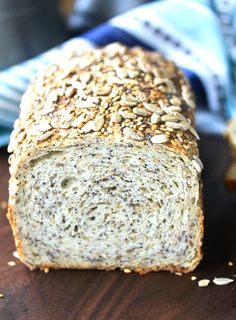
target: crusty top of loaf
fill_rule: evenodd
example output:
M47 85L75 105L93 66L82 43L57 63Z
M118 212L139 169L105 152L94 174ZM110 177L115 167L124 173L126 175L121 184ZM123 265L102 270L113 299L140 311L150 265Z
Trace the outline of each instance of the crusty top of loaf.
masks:
M62 63L49 66L34 79L22 99L20 118L16 121L9 148L10 152L14 151L21 155L32 148L59 142L70 141L95 137L100 138L120 140L128 140L138 144L163 144L180 152L187 155L197 155L196 139L198 135L193 127L193 110L195 106L191 89L181 70L172 62L167 60L157 52L149 52L139 48L128 48L116 42L101 49L92 49L72 55Z

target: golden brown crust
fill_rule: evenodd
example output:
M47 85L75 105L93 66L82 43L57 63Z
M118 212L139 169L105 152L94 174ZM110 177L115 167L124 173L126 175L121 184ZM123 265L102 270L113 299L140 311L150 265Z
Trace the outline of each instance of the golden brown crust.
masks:
M48 148L54 146L63 146L77 144L80 140L105 139L124 141L130 141L135 145L151 144L155 149L155 144L159 143L190 160L199 173L199 180L202 165L198 157L198 152L196 140L197 134L193 127L194 123L194 101L189 85L182 73L173 63L163 58L160 54L146 51L139 48L129 49L120 45L115 45L102 49L90 50L77 56L72 56L70 60L61 65L51 66L34 80L22 100L20 117L15 126L10 145L10 151L15 151L9 160L11 166L10 171L12 176L10 180L8 218L12 227L18 253L22 261L32 269L38 266L42 269L53 268L93 268L89 265L61 266L52 265L32 266L28 264L23 252L22 246L14 216L14 197L16 190L16 173L25 164L25 160L36 156ZM190 272L196 267L202 257L201 249L203 233L203 216L201 208L198 217L201 230L199 236L197 255L189 268L180 268L173 266L165 266L147 269L137 267L133 271L143 274L152 271L167 270L171 272ZM200 195L198 207L202 208L202 199ZM96 265L96 269L107 269L102 265ZM115 63L116 59L119 63Z

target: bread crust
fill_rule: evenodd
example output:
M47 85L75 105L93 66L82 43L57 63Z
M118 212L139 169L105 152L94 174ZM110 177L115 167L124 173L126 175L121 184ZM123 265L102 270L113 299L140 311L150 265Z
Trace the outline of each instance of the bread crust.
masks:
M28 162L43 153L51 147L61 146L62 147L77 144L81 141L95 139L99 140L104 139L109 139L106 141L127 141L135 145L140 146L147 144L152 144L154 149L156 146L152 141L152 137L165 135L166 139L163 147L171 150L193 162L199 171L198 177L200 190L198 204L199 208L198 215L198 219L200 227L198 243L196 255L192 262L191 266L187 268L182 268L171 265L164 265L153 268L142 268L138 266L130 270L140 274L144 274L153 271L165 271L186 273L194 270L202 258L203 221L201 184L199 164L198 151L196 140L196 133L194 129L194 102L191 90L187 81L180 70L171 62L156 54L164 69L166 68L168 76L173 78L173 82L178 92L168 96L168 93L158 91L158 98L154 95L154 100L150 99L148 108L151 108L154 103L158 99L162 115L167 115L175 99L176 105L180 103L185 106L181 111L173 111L181 118L180 127L185 129L176 130L170 127L172 130L166 132L164 123L161 128L157 128L151 124L150 118L145 117L139 120L145 124L143 131L135 131L130 134L125 134L124 129L114 130L119 127L119 123L111 123L112 131L110 135L108 131L95 131L93 122L93 129L87 132L80 124L76 128L71 126L67 127L63 118L58 119L60 123L59 127L51 127L55 122L55 114L58 110L49 112L45 116L42 111L47 101L47 97L43 94L41 98L42 106L34 110L35 100L39 99L40 94L37 90L38 83L41 78L39 76L28 89L22 101L20 120L17 121L12 136L10 146L10 151L15 151L9 160L11 167L10 169L11 177L9 184L9 196L8 218L13 231L16 247L22 262L26 264L31 270L38 268L43 270L64 268L77 269L100 269L111 270L115 268L107 268L107 265L100 263L95 265L88 263L71 265L61 265L51 264L34 266L27 263L27 258L24 254L22 243L16 222L14 213L15 203L15 195L17 188L17 175L20 170L25 167ZM141 49L129 49L123 46L119 45L115 49L109 50L105 48L103 53L106 58L112 52L119 52L127 54L131 58L137 55L146 59L147 63L153 59L153 53L146 52ZM65 90L55 103L59 109L65 111L68 109L73 115L73 121L78 116L77 111L70 107L75 103L72 99L68 102ZM109 120L106 114L94 119L98 126ZM52 92L59 89L51 87L51 83L43 84L49 88L48 92ZM154 86L149 92L151 97L156 90ZM37 131L38 123L45 126ZM58 70L58 65L56 69L61 75L62 70ZM44 74L50 73L50 67ZM164 101L166 105L162 105L160 101ZM96 100L103 104L103 100ZM105 110L110 110L110 106L108 106ZM51 101L49 107L55 102ZM166 121L173 124L177 122ZM59 108L62 103L64 108ZM83 57L75 57L82 60ZM177 97L181 97L179 103ZM104 99L106 104L109 100ZM89 51L92 55L94 51ZM142 93L146 91L140 91L138 93ZM127 121L125 117L122 121ZM108 132L107 136L104 132ZM178 105L175 110L178 110ZM184 95L186 99L182 98ZM135 121L130 119L131 122Z

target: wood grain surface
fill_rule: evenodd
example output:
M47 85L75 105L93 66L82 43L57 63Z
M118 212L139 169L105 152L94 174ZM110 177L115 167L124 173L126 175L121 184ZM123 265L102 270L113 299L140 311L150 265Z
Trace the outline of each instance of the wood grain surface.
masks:
M206 288L198 287L197 281L192 281L191 276L195 275L199 279L206 278L212 280L216 277L231 277L236 279L236 194L228 194L224 187L224 172L229 160L229 153L225 142L221 138L212 136L203 136L200 145L201 157L205 166L203 173L204 189L205 222L204 259L195 272L181 276L170 274L166 272L148 274L141 276L134 274L125 274L119 271L104 272L100 271L75 271L66 270L50 271L47 275L39 271L30 271L13 256L14 246L11 231L5 215L5 210L1 210L0 229L0 291L4 296L0 301L0 320L106 320L116 319L121 320L200 320L204 319L225 320L236 319L236 282L225 286L217 286L212 283ZM0 201L7 200L7 182L9 177L6 150L0 150ZM16 262L16 266L10 267L7 262L12 260ZM228 266L229 261L234 262L234 266Z

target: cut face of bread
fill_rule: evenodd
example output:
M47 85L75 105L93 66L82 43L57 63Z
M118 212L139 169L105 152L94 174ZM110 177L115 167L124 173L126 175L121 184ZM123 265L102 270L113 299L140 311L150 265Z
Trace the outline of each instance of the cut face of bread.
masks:
M15 222L18 227L18 237L21 241L22 260L31 267L78 268L96 268L101 269L128 268L142 273L153 270L190 271L196 266L201 257L202 216L199 201L199 184L198 173L193 164L188 158L162 145L146 145L141 147L128 142L110 142L99 139L89 141L81 141L74 145L47 148L24 161L16 176L19 188L15 196Z

